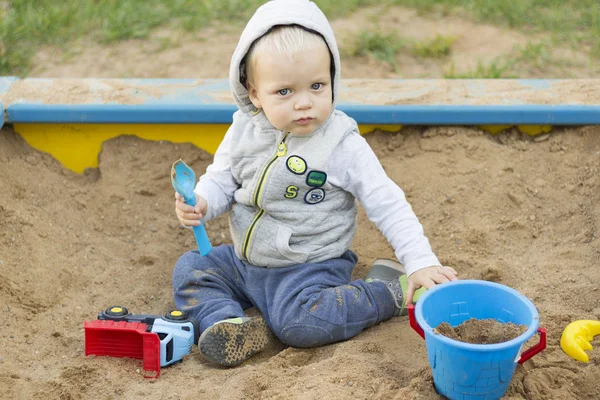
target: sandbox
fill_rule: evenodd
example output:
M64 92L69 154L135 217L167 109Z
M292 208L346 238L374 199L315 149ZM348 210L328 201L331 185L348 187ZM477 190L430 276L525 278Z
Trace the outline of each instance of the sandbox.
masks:
M410 327L406 317L395 318L367 330L349 341L314 349L294 349L277 342L239 368L221 369L204 361L195 348L183 362L163 369L158 380L147 381L138 360L84 356L83 323L111 304L121 304L140 313L161 314L173 306L170 278L177 257L196 246L192 233L180 227L173 211L173 192L169 175L172 162L182 157L199 175L208 165L234 111L225 80L84 80L0 78L0 102L4 111L0 139L0 300L6 320L0 342L0 392L11 398L166 398L361 399L366 398L437 399L423 341ZM564 354L558 345L563 328L574 319L600 319L600 250L600 80L512 81L346 80L339 107L357 120L390 177L403 188L441 261L459 270L461 278L492 280L514 288L534 302L548 333L548 348L516 369L505 399L600 399L600 347L589 351L590 363L577 362ZM360 256L353 278L364 278L374 258L394 256L392 250L361 209L358 230L352 248ZM226 216L205 224L213 245L230 242Z

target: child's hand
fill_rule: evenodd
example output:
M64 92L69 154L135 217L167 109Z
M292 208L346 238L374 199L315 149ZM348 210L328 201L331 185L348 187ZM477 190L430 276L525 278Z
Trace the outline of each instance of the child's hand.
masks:
M415 291L421 287L424 287L428 289L438 284L450 281L458 280L457 276L458 272L451 267L447 266L433 266L419 269L408 277L408 287L406 300L406 304L412 303Z
M200 221L206 213L207 209L207 201L202 197L196 195L196 205L197 206L193 207L185 203L183 197L179 193L175 192L175 196L176 200L175 205L175 211L178 218L181 224L185 226L200 226Z

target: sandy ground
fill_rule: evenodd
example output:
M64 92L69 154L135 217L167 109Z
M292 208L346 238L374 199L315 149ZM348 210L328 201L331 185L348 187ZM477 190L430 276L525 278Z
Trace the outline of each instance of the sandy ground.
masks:
M31 148L7 126L0 133L0 266L0 303L6 319L0 338L0 393L3 398L55 398L256 399L367 399L438 399L433 389L423 341L409 326L405 317L396 318L369 329L351 341L309 350L290 349L277 342L239 368L225 369L206 363L195 348L185 362L163 369L159 380L144 380L138 361L112 358L84 357L83 323L111 304L123 304L134 312L161 314L173 305L169 278L178 255L196 246L191 232L179 227L174 214L169 172L172 161L182 157L200 174L212 157L191 145L144 141L127 135L105 142L98 169L81 176L67 170L49 156ZM598 234L600 223L600 126L557 131L539 142L510 131L495 137L470 128L406 128L399 134L371 134L367 136L390 177L403 187L442 262L459 270L463 278L483 278L509 285L532 299L541 314L541 326L548 328L548 349L517 369L506 399L596 399L600 397L600 349L590 350L591 363L585 364L568 358L558 346L562 330L572 319L600 319L600 281ZM392 256L391 248L361 211L357 236L352 247L361 256L354 277L363 279L374 258ZM230 241L226 218L206 224L214 245Z
M236 369L224 369L205 362L194 347L191 355L180 364L163 369L159 380L144 380L139 361L104 357L84 357L83 322L95 319L97 312L112 304L121 304L138 313L161 314L173 305L170 278L173 266L180 254L196 246L191 232L179 227L174 212L169 172L172 161L183 157L199 175L211 161L211 156L194 146L141 140L127 135L104 142L99 168L80 175L68 171L48 155L31 148L9 127L0 130L0 306L6 318L0 334L0 399L138 399L436 399L423 342L402 317L382 323L345 342L309 350L292 349L274 341L267 350ZM550 134L532 139L511 131L494 137L469 127L406 127L400 134L374 133L367 136L390 177L404 189L441 261L460 270L461 277L493 280L515 288L530 298L539 310L542 326L548 329L548 349L517 368L505 399L600 399L600 352L597 339L588 365L571 359L560 350L559 341L563 328L575 319L600 319L600 241L600 127L556 129ZM34 76L91 77L222 77L240 31L233 27L200 32L203 42L184 36L162 50L155 41L122 43L108 48L91 45L67 56L49 48L39 54ZM438 77L453 60L468 70L482 57L490 59L530 40L526 35L452 18L446 23L402 9L393 9L382 16L381 26L401 26L414 35L456 32L460 37L451 58L437 62L400 55L401 74L367 57L344 58L344 77ZM354 276L364 278L373 259L393 256L392 250L361 210L357 235L352 247L360 257ZM591 76L586 62L565 74L550 69L524 69L522 76ZM225 217L206 224L214 245L231 242ZM359 19L356 15L333 23L341 42ZM572 61L587 55L575 52Z

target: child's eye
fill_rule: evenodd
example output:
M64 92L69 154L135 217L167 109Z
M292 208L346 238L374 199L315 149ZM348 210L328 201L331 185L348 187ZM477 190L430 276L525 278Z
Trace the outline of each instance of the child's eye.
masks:
M324 85L321 83L314 83L313 85L312 83L311 89L314 90L318 90Z
M285 96L291 93L292 92L288 89L282 89L278 91L278 94L282 96Z

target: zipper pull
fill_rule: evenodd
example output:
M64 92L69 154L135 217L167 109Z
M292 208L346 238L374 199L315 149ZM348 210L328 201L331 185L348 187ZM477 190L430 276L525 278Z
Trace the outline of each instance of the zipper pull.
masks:
M289 133L285 133L285 134L280 143L278 146L276 154L277 157L282 157L286 155L287 151L287 146L285 142Z
M282 157L286 155L287 151L287 145L282 141L278 146L277 151L276 153L277 157Z

